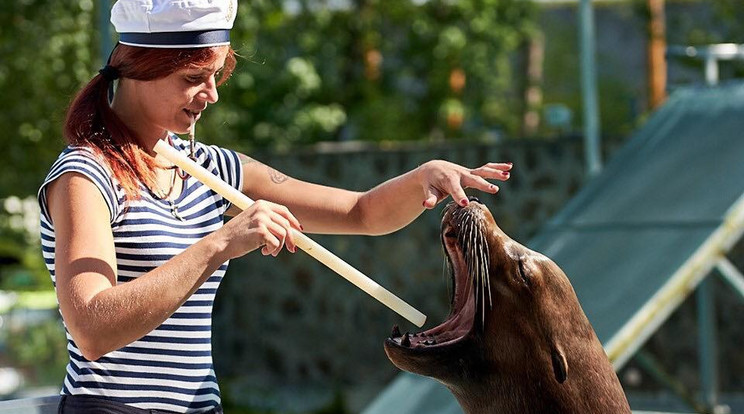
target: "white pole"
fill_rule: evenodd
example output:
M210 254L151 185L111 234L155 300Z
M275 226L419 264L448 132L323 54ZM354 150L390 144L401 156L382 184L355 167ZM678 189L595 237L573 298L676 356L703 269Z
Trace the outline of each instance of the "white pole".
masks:
M332 253L299 231L292 229L294 239L297 246L365 292L414 324L418 327L422 327L426 320L426 316ZM179 152L161 139L154 147L155 152L161 155L243 210L244 210L255 202L244 194L194 162L185 155Z

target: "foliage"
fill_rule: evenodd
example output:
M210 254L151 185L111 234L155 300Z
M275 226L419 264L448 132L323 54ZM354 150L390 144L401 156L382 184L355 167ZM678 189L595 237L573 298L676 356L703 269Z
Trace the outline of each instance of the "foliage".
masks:
M520 115L513 110L515 97L510 59L530 27L532 4L521 0L357 0L345 2L321 0L259 0L241 3L233 34L233 44L242 56L237 72L221 91L221 103L209 110L197 131L211 142L246 150L251 147L279 147L340 139L383 140L411 140L431 138L472 137L514 131ZM0 143L0 153L8 162L0 163L0 196L33 194L62 146L61 127L65 109L75 92L93 76L101 63L98 47L98 0L18 0L4 5L0 10L0 89L4 92L0 108L0 121L7 135Z
M727 43L744 44L744 29L740 23L744 17L744 9L740 0L712 0L707 4L703 2L687 6L691 10L686 13L679 13L669 20L668 25L669 38L668 43L672 45L682 45L705 46L713 44ZM740 60L725 60L719 61L719 75L721 79L744 77L744 64ZM677 55L675 61L693 69L695 73L704 74L704 60L700 58L685 58Z
M39 234L39 210L35 197L30 197L23 199L13 196L0 201L0 290L36 290L51 289L52 285L42 257Z
M692 18L682 20L678 23L688 26L679 32L686 34L680 40L689 44L735 43L739 44L744 43L744 30L742 27L741 22L744 17L744 9L740 0L710 0L711 11L708 15L708 19Z
M413 140L437 137L476 137L494 131L514 131L519 115L509 110L513 97L510 57L521 43L529 27L531 6L528 2L508 0L421 1L403 0L358 0L338 9L323 7L321 2L299 2L297 10L288 13L279 1L264 0L241 5L234 43L245 58L228 87L221 93L225 102L211 114L210 125L230 125L222 134L231 141L243 139L242 146L281 147L327 140ZM453 85L453 73L461 75L461 84Z
M19 0L4 3L0 10L0 88L2 95L0 102L0 120L5 136L0 142L0 153L4 162L0 162L0 198L15 194L23 196L32 194L41 182L47 169L62 147L61 132L61 122L67 104L75 90L84 82L90 79L97 53L95 46L96 35L90 28L95 27L94 0Z
M66 348L67 343L58 312L53 309L43 311L55 317L43 316L43 320L15 324L11 323L7 333L7 355L10 363L23 372L26 387L46 385L59 385L64 375L68 359ZM17 309L5 317L11 321L23 317L24 313L33 312L30 310Z

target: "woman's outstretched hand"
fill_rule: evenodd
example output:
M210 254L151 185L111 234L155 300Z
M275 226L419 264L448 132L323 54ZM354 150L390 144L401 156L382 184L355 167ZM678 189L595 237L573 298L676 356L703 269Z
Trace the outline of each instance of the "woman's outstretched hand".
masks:
M449 194L458 205L464 206L468 204L468 198L464 190L469 187L493 194L499 191L499 187L486 180L490 179L504 181L509 178L513 163L488 163L478 168L470 169L447 161L435 160L426 163L418 167L420 180L423 187L425 199L422 205L428 209L432 209Z

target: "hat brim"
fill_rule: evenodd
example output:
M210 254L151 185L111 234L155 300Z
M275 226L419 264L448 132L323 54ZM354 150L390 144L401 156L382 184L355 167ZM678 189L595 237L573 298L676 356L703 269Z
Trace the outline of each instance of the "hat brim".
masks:
M170 32L140 33L136 32L120 33L119 43L126 45L138 47L163 48L192 48L222 46L230 44L230 31L226 29L220 29L216 30L195 31L183 32Z

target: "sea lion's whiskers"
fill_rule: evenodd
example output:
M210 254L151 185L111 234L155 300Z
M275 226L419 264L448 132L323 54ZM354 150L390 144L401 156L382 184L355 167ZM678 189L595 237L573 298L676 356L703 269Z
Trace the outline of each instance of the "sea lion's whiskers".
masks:
M484 251L488 248L482 229L478 225L478 232L476 233L477 241L476 258L478 269L478 274L481 287L482 296L481 301L482 305L481 309L482 317L482 324L484 328L485 326L486 306L485 297L486 290L488 293L489 303L489 307L492 307L492 301L490 289L490 281L487 263L487 255L484 255Z
M482 273L481 273L485 286L488 293L489 303L489 307L493 306L491 289L490 288L490 281L489 266L488 266L490 255L489 247L486 239L484 230L480 228L479 237L480 235L480 248L479 248L481 267Z
M466 209L447 210L444 216L450 215L451 224L457 229L457 241L467 268L469 284L466 290L467 295L472 294L480 303L480 308L475 311L480 311L483 326L485 327L485 320L487 308L493 308L493 299L490 287L489 262L490 253L485 233L484 224L477 213Z
M492 294L490 286L490 281L489 264L488 266L490 256L490 252L488 244L485 240L485 236L483 236L484 239L482 245L483 246L482 253L485 277L486 284L489 295L489 307L493 307Z
M453 274L453 270L448 259L445 254L443 258L442 274L442 278L449 283L447 283L447 292L449 297L454 299L454 288L455 290L454 284L451 280L454 278Z
M490 254L482 222L471 211L465 210L455 210L452 214L454 225L460 230L458 233L458 242L460 245L463 253L463 257L467 265L470 283L475 289L474 296L480 299L481 307L482 325L485 326L486 307L493 308L493 302L492 293L490 287L490 278L488 265ZM488 298L488 306L486 303L486 294Z
M471 279L471 283L475 281L476 291L476 296L480 291L480 286L477 281L476 274L474 267L474 252L475 250L473 244L473 230L472 221L468 221L466 224L466 229L465 233L467 237L466 236L467 254L466 261L468 265L469 272Z
M483 256L484 264L484 271L485 275L484 278L486 282L486 288L488 292L489 302L489 308L493 308L493 302L492 293L490 285L490 274L489 267L488 262L489 264L490 253L488 245L484 240L483 246L484 246Z

